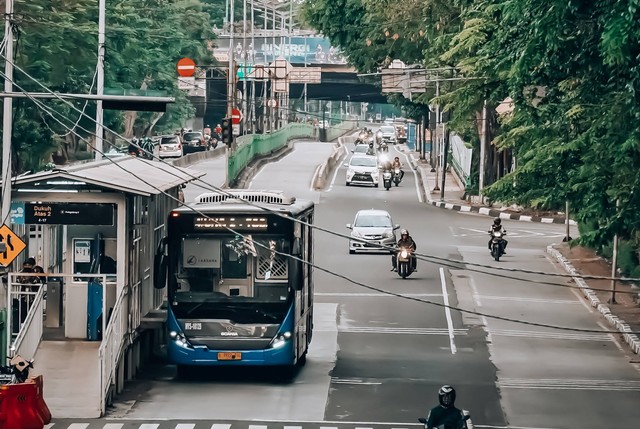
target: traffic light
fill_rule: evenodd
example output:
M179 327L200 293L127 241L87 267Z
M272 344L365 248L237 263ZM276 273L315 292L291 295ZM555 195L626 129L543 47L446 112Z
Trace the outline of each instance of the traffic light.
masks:
M223 143L227 145L229 147L232 145L233 141L233 133L232 122L230 118L224 118L221 125L222 129L222 139Z

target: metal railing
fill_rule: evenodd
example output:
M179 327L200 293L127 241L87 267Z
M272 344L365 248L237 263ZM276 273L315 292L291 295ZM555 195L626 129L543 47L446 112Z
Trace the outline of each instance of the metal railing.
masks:
M126 344L125 338L129 332L129 288L124 287L120 292L110 315L108 324L104 332L102 342L99 350L100 372L101 379L100 384L101 391L99 409L103 415L106 408L106 400L111 386L115 381L117 365L123 350Z
M41 341L43 333L43 317L45 288L43 284L37 291L25 293L20 299L26 299L30 300L26 317L21 324L20 330L11 347L13 351L12 355L20 355L29 359L33 358Z

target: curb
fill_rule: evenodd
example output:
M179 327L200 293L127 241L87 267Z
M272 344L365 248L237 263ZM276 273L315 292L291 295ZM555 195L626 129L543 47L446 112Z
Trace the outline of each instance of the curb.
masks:
M595 308L606 318L610 325L616 328L622 335L626 343L630 346L632 351L636 354L640 354L640 339L637 334L634 334L630 326L623 320L612 314L610 309L607 305L603 304L594 292L589 287L585 281L579 277L571 277L580 288L586 299L590 302L591 306ZM554 257L570 275L580 276L575 268L553 245L549 245L546 251Z
M323 190L326 186L327 177L330 177L337 165L344 155L343 149L344 145L342 141L342 137L338 137L338 143L334 143L335 147L330 155L323 163L318 166L312 179L312 188L315 190Z
M509 220L513 220L527 222L532 222L552 224L566 224L566 218L556 218L522 215L518 214L506 213L504 211L487 207L479 207L460 204L450 203L433 199L428 191L425 188L422 192L425 197L425 201L429 204L442 209L479 214ZM415 173L417 173L421 179L422 187L424 188L424 180L421 168L417 163L413 155L409 153L408 157ZM570 219L569 222L570 225L578 225L575 221Z

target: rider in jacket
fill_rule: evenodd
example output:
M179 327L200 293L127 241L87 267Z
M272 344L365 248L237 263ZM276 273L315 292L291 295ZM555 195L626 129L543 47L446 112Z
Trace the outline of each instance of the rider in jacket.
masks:
M400 171L400 180L402 180L404 176L405 173L404 172L402 169L402 164L399 159L400 158L396 156L393 161L392 166L393 169L398 168Z
M464 425L464 413L459 409L454 406L456 395L455 389L448 385L444 385L438 390L439 405L431 409L427 417L426 428L429 429L436 428L444 424L445 429L461 429Z
M489 231L490 235L491 234L496 231L501 231L506 234L506 230L504 230L502 225L501 224L501 219L499 218L495 218L490 230ZM502 238L502 248L501 250L502 254L506 254L506 249L508 242L506 239ZM489 250L491 250L491 243L493 238L492 236L489 240L488 245Z
M414 254L417 248L416 244L405 228L401 232L401 238L397 243L397 247L396 251L392 254L392 267L391 271L397 271L397 255L398 251L402 248L408 248L412 251L411 259L412 265L412 269L414 272L417 271L417 260Z

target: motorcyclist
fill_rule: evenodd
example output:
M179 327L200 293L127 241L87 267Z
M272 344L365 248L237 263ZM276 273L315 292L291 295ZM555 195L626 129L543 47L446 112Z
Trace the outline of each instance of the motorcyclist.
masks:
M393 169L398 168L400 171L400 180L402 180L405 174L402 168L402 164L398 156L396 156L393 161L392 166Z
M499 218L495 218L489 232L491 234L496 231L501 231L503 235L507 233L506 232L501 224L501 219ZM508 242L506 239L502 238L502 246L501 252L502 254L506 254L506 249ZM491 250L491 243L493 239L493 237L492 236L489 240L488 245L489 250Z
M139 151L140 149L138 143L138 139L135 137L133 137L130 142L129 146L128 147L128 152L130 155L137 156L139 155Z
M221 125L219 124L218 123L216 127L215 128L215 132L217 136L221 135L222 131Z
M375 150L373 142L370 142L368 146L369 146L366 153L367 155L374 156L376 155L376 150Z
M443 385L438 392L439 405L431 409L426 420L426 428L430 429L439 427L443 424L445 429L460 429L464 427L464 413L459 409L454 406L456 395L455 389L449 385Z
M397 271L397 254L399 250L403 248L409 248L412 254L411 256L412 271L417 272L417 260L414 254L413 254L416 250L417 246L412 238L409 234L408 230L404 229L401 232L401 237L398 241L396 245L397 249L392 256L392 267L391 271Z
M212 131L210 126L208 123L203 130L203 135L208 135L210 136Z

